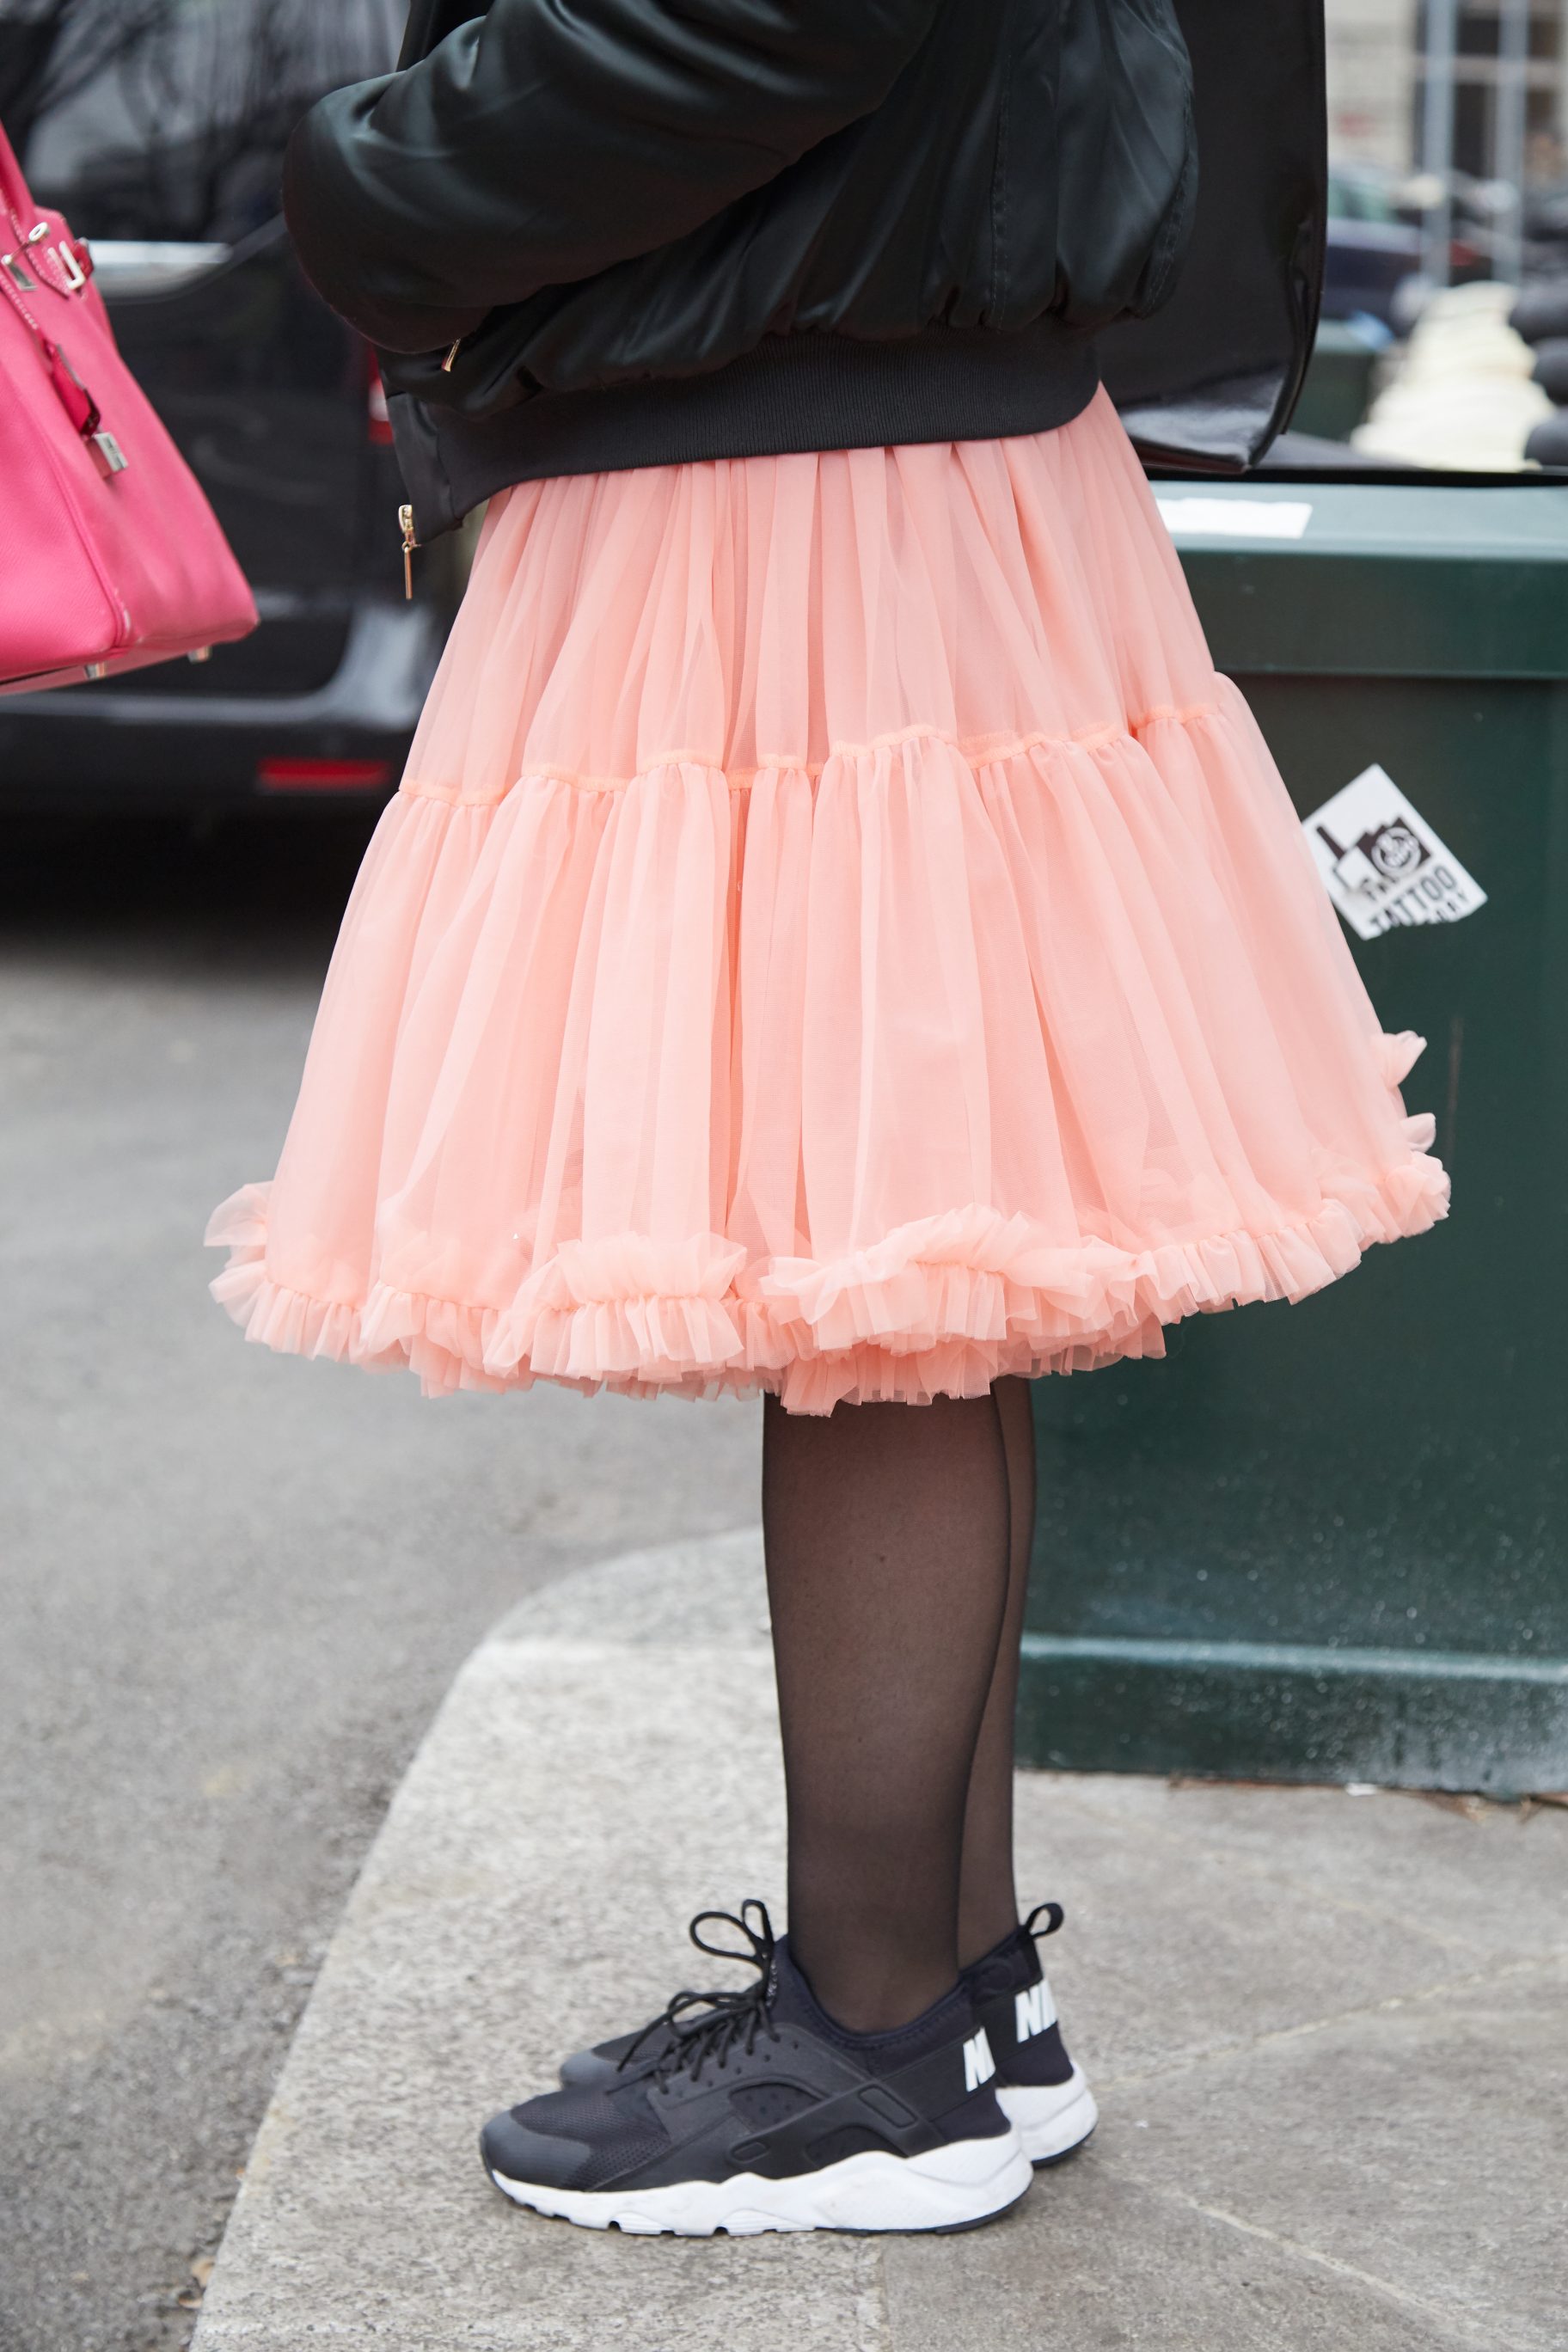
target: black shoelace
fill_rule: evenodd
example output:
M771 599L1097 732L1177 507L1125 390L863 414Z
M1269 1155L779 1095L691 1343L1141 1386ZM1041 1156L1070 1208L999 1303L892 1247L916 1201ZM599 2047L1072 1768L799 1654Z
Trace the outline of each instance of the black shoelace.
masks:
M761 2035L777 2039L768 2006L773 1974L775 1939L765 1904L749 1897L738 1916L716 1910L698 1914L688 1929L693 1945L711 1957L742 1961L757 1970L756 1981L743 1989L679 1992L637 2038L617 2063L624 2070L651 2036L673 2035L673 2045L655 2062L654 2079L660 2084L685 2071L698 2080L710 2059L721 2067L735 2048L750 2055ZM742 1945L710 1941L700 1930L711 1921L734 1930Z

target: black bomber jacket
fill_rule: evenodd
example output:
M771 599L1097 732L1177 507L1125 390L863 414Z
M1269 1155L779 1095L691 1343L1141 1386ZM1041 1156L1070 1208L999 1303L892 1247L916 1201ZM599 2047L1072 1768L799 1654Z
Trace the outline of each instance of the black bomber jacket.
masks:
M729 456L1032 433L1066 422L1087 404L1103 370L1144 444L1179 460L1232 469L1257 456L1293 400L1315 322L1323 213L1321 0L415 0L399 71L326 97L295 131L285 174L286 208L305 269L328 300L379 348L420 536L427 538L504 484L543 476Z

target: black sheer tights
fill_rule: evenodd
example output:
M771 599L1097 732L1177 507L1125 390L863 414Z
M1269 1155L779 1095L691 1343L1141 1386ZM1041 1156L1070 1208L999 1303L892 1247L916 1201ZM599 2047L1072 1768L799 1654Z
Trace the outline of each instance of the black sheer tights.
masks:
M830 1417L788 1416L770 1399L764 1414L763 1517L789 1812L788 1917L792 1946L825 2009L849 2030L874 2031L911 2019L951 1987L960 1968L1005 1936L1016 1920L1012 1857L1013 1719L1034 1491L1033 1437L1026 1384L1009 1380L977 1400L838 1408Z

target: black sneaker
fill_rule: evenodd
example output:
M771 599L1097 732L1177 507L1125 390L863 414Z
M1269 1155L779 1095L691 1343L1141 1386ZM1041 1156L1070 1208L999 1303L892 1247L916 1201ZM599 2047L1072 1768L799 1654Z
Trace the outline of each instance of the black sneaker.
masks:
M1018 2126L1026 2154L1036 2166L1057 2162L1082 2145L1097 2126L1098 2109L1084 2077L1065 2051L1054 2001L1037 1951L1037 1940L1057 1932L1065 1917L1059 1904L1038 1906L1021 1926L963 1974L996 2064L994 2088L1005 2113ZM731 1998L726 1994L682 1991L645 2027L571 2054L559 2070L563 2086L607 2087L666 2062L678 2046L682 2024L702 2007ZM764 1967L757 1927L767 1923L766 1907L754 1898L742 1905L741 1916L703 1912L691 1922L690 1937L697 1948L710 1957L744 1959ZM748 1948L711 1941L700 1931L715 1920L738 1928Z
M1009 2209L1026 2191L1032 2174L1017 2132L996 2103L993 2055L963 1983L907 2027L872 2035L847 2034L823 2013L783 1939L775 1947L763 1906L751 1904L742 1930L754 1941L761 1976L748 1991L716 1995L700 2018L671 2021L676 2045L646 2069L627 2070L609 2084L575 2085L534 2098L491 2119L481 2136L481 2157L495 2185L518 2203L587 2226L700 2236L828 2228L856 2231L951 2231L974 2226Z
M1065 2049L1053 1998L1037 1953L1037 1940L1057 1932L1065 1917L1059 1904L1039 1905L1014 1933L965 1971L963 1979L995 2060L998 2103L1019 2131L1026 2155L1036 2167L1058 2162L1082 2146L1098 2124L1098 2108L1083 2075Z

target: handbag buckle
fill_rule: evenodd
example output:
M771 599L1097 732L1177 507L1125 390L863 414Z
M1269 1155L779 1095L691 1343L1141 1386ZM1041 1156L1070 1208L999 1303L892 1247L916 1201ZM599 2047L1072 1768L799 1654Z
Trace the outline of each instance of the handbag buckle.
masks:
M87 285L88 278L68 241L61 240L55 248L65 272L71 292L79 294Z
M127 468L129 462L114 435L107 429L100 429L90 436L100 467L106 479Z
M0 254L0 266L5 268L18 289L25 293L37 292L37 283L23 266L16 253Z

